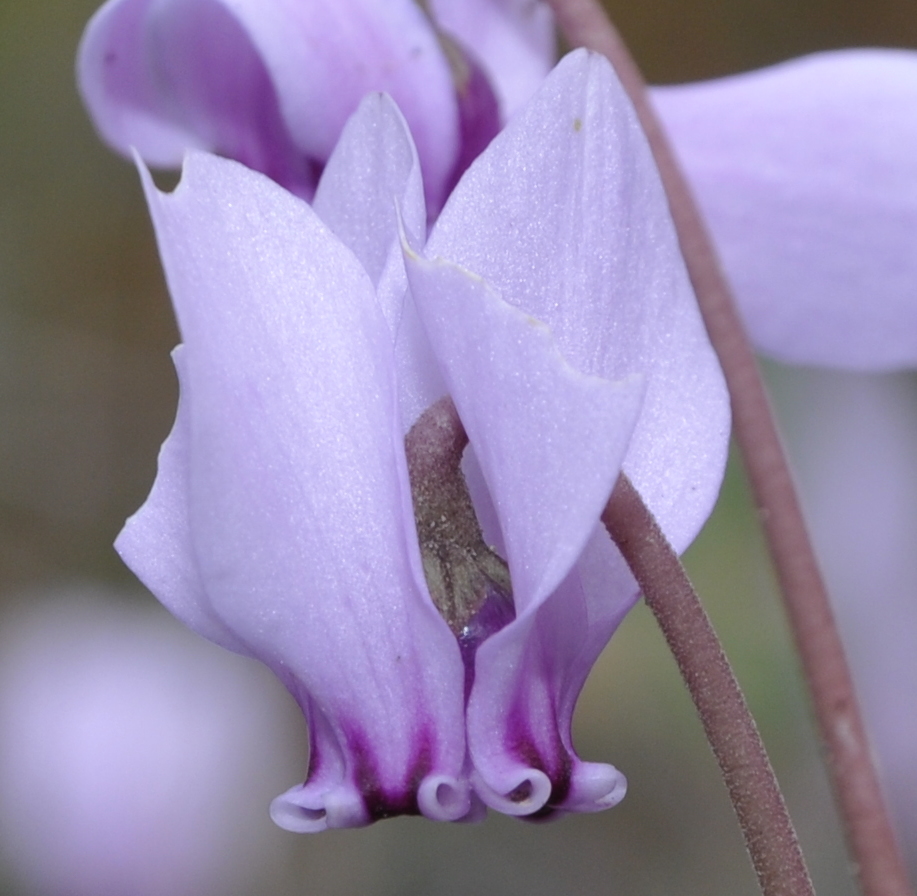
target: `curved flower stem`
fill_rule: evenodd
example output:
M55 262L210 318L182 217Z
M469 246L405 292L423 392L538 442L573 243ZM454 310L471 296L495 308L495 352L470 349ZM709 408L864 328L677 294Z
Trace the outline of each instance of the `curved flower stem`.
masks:
M664 634L694 702L731 797L763 894L767 896L814 896L814 890L785 803L756 726L712 625L678 558L629 479L622 472L601 520L624 556Z
M569 43L602 52L612 63L636 109L659 168L685 260L712 343L717 352L730 391L736 439L741 450L777 573L785 604L827 752L833 789L864 896L911 896L912 891L882 796L846 659L825 588L802 517L791 476L758 366L703 222L649 100L640 71L597 0L548 0Z

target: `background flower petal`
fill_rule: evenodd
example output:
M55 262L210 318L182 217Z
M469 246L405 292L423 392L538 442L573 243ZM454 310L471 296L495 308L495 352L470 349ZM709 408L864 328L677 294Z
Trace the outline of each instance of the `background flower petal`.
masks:
M432 0L431 4L438 24L480 62L496 91L505 118L511 117L534 93L556 61L557 45L553 17L547 4L538 0Z
M276 86L284 118L297 144L316 157L329 157L346 122L367 92L379 91L391 94L409 123L422 162L429 198L448 177L457 155L458 122L452 75L429 21L415 0L338 0L334 3L294 0L224 0L246 26L260 52Z
M896 814L902 846L912 859L917 851L917 719L913 711L917 684L917 553L914 549L914 534L917 529L917 395L914 374L864 374L838 370L770 370L774 397L799 482L800 495L824 572L891 807Z
M315 162L301 146L296 145L281 115L277 94L266 66L244 25L232 11L231 4L213 0L111 0L96 12L86 29L78 54L78 80L83 98L104 140L124 154L135 146L148 164L178 168L187 149L200 148L218 152L265 173L294 192L310 196L315 184Z
M334 3L294 0L110 0L92 19L79 50L78 74L85 101L105 138L123 152L135 144L149 163L176 165L186 147L206 148L231 157L265 173L301 195L311 196L316 170L331 154L345 123L369 90L391 93L407 118L418 146L430 200L438 208L458 154L458 114L452 75L433 28L414 0L338 0Z
M201 641L140 594L110 592L85 583L49 594L29 592L19 608L4 607L0 625L0 850L4 859L4 891L12 893L64 893L78 896L198 896L209 892L237 896L270 887L263 870L277 859L259 808L290 758L286 742L286 701L264 670Z
M185 346L189 432L189 521L197 567L214 611L277 673L303 705L314 699L332 729L345 779L316 795L324 802L308 810L322 812L328 824L368 821L388 811L417 811L417 791L429 775L450 777L458 791L465 751L462 714L463 671L457 645L426 593L414 527L401 428L396 409L390 333L363 268L306 205L265 178L237 164L210 156L190 155L176 193L161 195L145 176L148 199ZM361 801L363 815L337 809Z
M818 54L758 71L704 83L654 89L653 98L708 223L753 340L761 351L794 363L881 370L917 364L917 116L917 53L891 50L859 50Z

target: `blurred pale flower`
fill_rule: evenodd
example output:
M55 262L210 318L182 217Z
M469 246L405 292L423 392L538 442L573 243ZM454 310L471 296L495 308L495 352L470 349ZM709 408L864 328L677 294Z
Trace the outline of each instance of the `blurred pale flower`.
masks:
M239 160L308 199L348 117L368 91L385 91L395 99L408 122L418 148L430 204L436 211L470 160L480 152L505 118L530 96L554 62L552 20L546 5L534 0L347 0L109 0L90 21L79 50L78 79L82 95L103 138L122 153L134 146L149 165L178 167L187 148L207 149Z
M202 896L245 892L264 857L266 826L251 810L277 773L270 751L279 757L283 716L260 671L200 643L159 612L86 589L70 589L47 601L32 597L16 612L6 611L0 631L0 854L30 891L78 896Z
M575 702L590 666L637 595L636 585L597 520L623 465L678 550L685 549L710 511L721 481L729 423L725 388L688 284L658 175L630 105L605 60L580 51L563 61L530 102L467 171L422 249L406 251L407 282L394 199L409 238L421 245L426 219L417 158L402 118L388 97L369 95L348 125L319 185L313 208L260 175L230 161L192 153L174 195L160 194L145 173L145 187L184 344L176 354L182 397L152 493L118 538L118 548L131 567L178 617L212 641L266 662L296 697L309 720L312 752L307 780L273 802L274 820L296 831L355 825L403 812L449 821L474 816L485 805L517 816L603 809L623 797L624 780L612 766L582 762L574 752L569 731ZM482 544L436 542L439 517L425 511L441 494L417 473L428 455L405 449L405 434L419 415L448 393L470 440L469 487L486 540L507 556L509 577ZM468 617L447 622L431 558L456 547L491 564ZM429 428L408 438L428 442L439 431Z
M813 55L762 70L709 82L654 89L653 98L699 201L752 338L760 351L792 363L877 371L917 365L917 151L917 53L892 50L853 50Z

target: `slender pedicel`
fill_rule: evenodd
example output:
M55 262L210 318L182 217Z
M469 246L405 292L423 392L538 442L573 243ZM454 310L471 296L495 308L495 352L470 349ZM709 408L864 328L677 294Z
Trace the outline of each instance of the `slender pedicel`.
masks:
M626 560L664 634L691 695L724 778L764 896L814 896L814 890L783 797L755 723L713 627L678 558L630 480L622 472L601 520Z
M666 193L686 264L712 344L718 355L730 391L736 439L740 447L779 580L783 598L810 691L821 735L827 748L830 777L855 869L865 896L909 896L913 894L883 798L843 648L815 555L804 523L788 465L755 357L702 219L649 100L642 75L614 27L596 0L549 0L568 43L602 52L611 62L630 97L654 155Z
M424 572L432 600L458 640L465 667L465 698L469 695L474 675L474 657L478 646L488 637L512 621L515 616L509 572L506 563L485 543L460 465L468 439L451 398L447 396L432 404L415 422L405 440L413 504Z

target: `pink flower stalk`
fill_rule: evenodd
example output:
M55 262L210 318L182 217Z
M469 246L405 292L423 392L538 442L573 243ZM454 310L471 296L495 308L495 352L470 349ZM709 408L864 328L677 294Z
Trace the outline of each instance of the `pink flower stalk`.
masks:
M164 615L85 590L68 590L52 601L29 600L30 607L5 613L0 632L0 854L28 892L89 896L200 896L246 892L265 846L265 829L250 810L276 773L276 734L268 742L263 732L281 727L283 715L257 670L195 640ZM264 748L274 743L274 759Z
M427 5L410 0L170 0L109 0L89 22L79 50L78 79L82 95L104 140L125 155L134 147L149 165L178 168L188 147L218 152L265 173L299 195L309 198L347 120L367 91L386 91L399 103L418 147L430 208L437 211L464 168L537 86L554 62L552 19L544 4L527 0L432 0Z
M358 825L405 812L449 821L475 817L485 807L531 817L612 807L624 795L624 778L612 766L580 760L569 731L575 702L591 665L637 596L636 584L598 521L621 469L626 471L679 551L687 547L710 511L721 481L729 424L727 396L686 276L658 175L631 106L605 60L582 51L569 56L463 176L423 246L427 218L418 161L405 121L387 96L369 95L346 127L319 183L312 207L246 167L213 156L190 154L175 194L159 193L142 173L183 342L175 357L182 391L176 423L162 451L153 491L116 543L127 563L173 613L204 637L266 663L295 695L309 721L312 752L306 781L274 800L272 815L281 826L301 831ZM506 573L490 575L474 615L453 627L443 616L438 574L455 581L460 567L429 562L438 529L455 523L451 510L429 517L444 480L415 479L451 435L448 394L471 444L464 461L474 510L487 542L506 558Z

